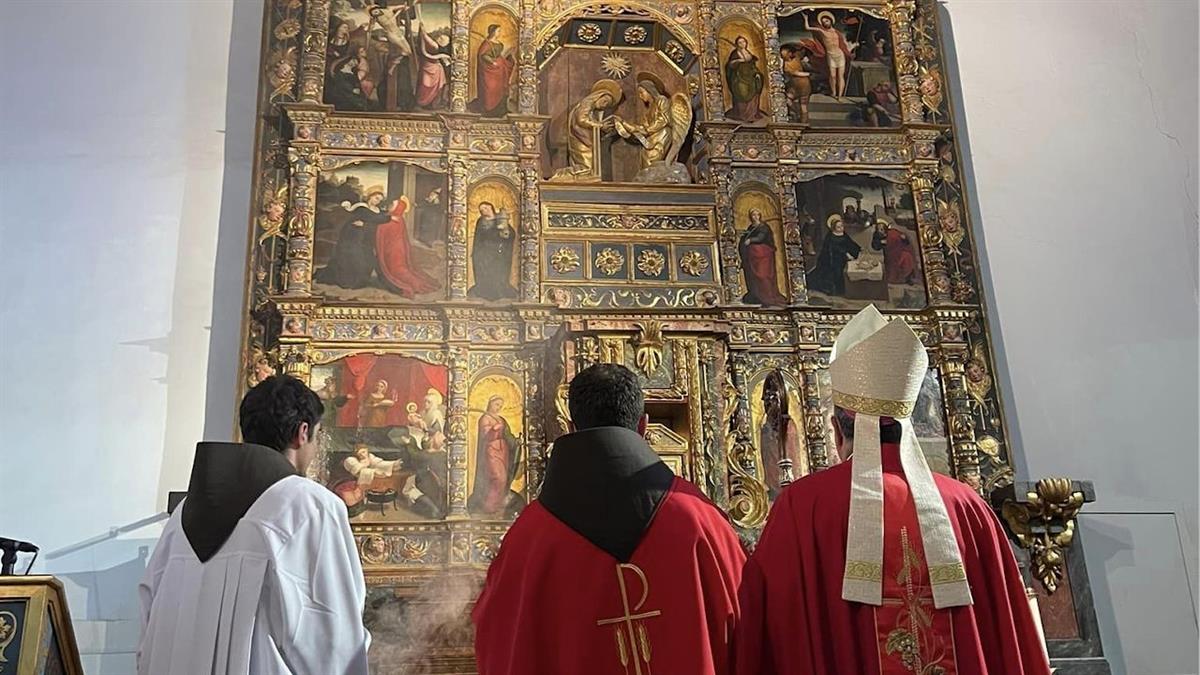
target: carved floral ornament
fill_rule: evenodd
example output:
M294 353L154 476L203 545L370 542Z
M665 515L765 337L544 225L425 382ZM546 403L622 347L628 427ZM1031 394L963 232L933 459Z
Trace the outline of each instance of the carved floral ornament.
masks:
M648 276L659 276L663 271L666 260L664 255L660 251L652 249L647 249L640 252L638 256L637 265L639 271Z
M680 258L680 269L691 277L699 277L703 275L710 266L710 262L707 256L698 251L689 251Z
M624 255L614 248L606 247L596 254L594 265L596 269L606 276L614 276L621 270L625 263L625 259Z
M1035 576L1049 592L1054 594L1063 578L1067 551L1073 541L1077 514L1085 503L1085 496L1083 492L1074 488L1074 482L1065 477L1039 480L1033 490L1027 492L1024 501L1006 500L1001 507L1001 514L1021 546L1029 551Z
M581 260L578 252L574 249L569 247L564 246L557 249L551 256L551 264L555 271L561 274L567 274L579 268Z

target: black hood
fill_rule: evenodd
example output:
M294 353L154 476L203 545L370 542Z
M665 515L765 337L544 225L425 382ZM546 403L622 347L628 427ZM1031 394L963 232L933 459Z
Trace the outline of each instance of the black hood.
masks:
M181 517L183 530L199 560L204 563L218 552L240 520L263 492L280 480L296 474L296 470L283 454L268 447L250 444L206 442L198 444L186 499Z
M598 427L565 435L556 440L548 463L539 501L550 513L589 541L621 562L628 562L674 481L674 474L639 434L623 427Z

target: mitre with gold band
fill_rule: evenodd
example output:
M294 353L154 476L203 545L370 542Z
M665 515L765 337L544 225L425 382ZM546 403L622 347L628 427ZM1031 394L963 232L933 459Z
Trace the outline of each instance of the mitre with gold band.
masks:
M928 366L928 357L918 337L904 320L887 321L874 306L868 306L849 321L834 343L830 368L834 405L855 415L852 462L852 477L846 557L842 595L845 600L881 606L884 539L884 501L880 417L894 418L902 427L900 461L913 498L936 608L971 605L972 600L957 540L945 507L910 421Z

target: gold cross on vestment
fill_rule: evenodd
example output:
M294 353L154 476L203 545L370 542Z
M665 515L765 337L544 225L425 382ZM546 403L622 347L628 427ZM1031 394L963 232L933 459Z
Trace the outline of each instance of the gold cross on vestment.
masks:
M616 570L624 612L622 616L597 621L598 626L615 626L615 633L618 655L627 675L630 671L629 664L632 659L635 675L653 675L650 667L651 645L643 620L650 618L661 616L662 612L658 610L642 612L642 608L648 598L649 586L646 575L638 566L631 564L617 564ZM632 571L641 582L642 592L640 599L631 606L624 571Z

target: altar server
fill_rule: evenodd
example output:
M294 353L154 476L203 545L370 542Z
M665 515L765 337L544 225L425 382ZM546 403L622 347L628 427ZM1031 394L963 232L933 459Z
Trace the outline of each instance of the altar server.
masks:
M557 439L550 456L540 497L523 511L505 537L474 611L478 667L481 675L723 675L730 672L730 639L738 614L736 594L745 555L727 517L692 484L674 475L642 438L647 420L638 376L622 365L600 364L578 373L569 386L569 409L575 431Z
M366 675L369 637L361 622L366 589L345 506L333 493L302 475L317 449L323 406L317 395L295 378L272 375L249 391L240 406L240 425L245 443L199 443L186 499L169 520L139 587L144 627L137 658L138 675L280 674Z
M909 420L929 364L924 347L903 319L889 322L872 306L850 320L835 342L830 369L835 410L834 431L843 463L797 481L781 493L744 575L740 596L742 616L734 643L739 675L931 674L946 675L1046 675L1050 671L1012 549L993 511L970 487L949 477L931 474Z

